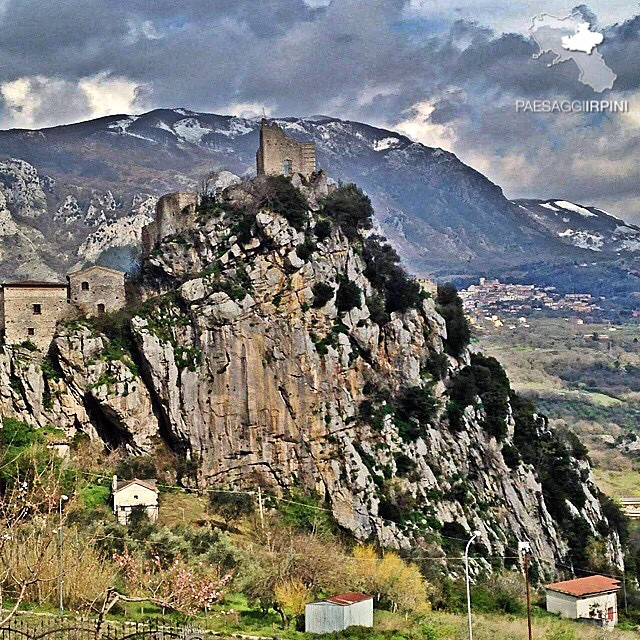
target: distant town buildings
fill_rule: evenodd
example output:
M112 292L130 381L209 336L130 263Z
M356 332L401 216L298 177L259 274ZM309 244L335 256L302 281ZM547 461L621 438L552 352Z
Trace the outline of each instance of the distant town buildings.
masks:
M5 344L13 346L28 342L43 351L47 349L55 333L57 323L74 312L80 312L89 316L117 310L125 305L124 273L101 266L94 266L69 274L67 283L36 281L10 282L2 284L0 291L0 331Z
M620 504L623 511L626 516L631 519L640 519L640 497L624 497L619 499Z
M112 490L113 510L118 522L125 525L127 524L131 516L132 511L137 508L144 509L150 521L157 521L158 513L158 496L157 483L156 479L136 479L119 481L115 474L112 481Z
M612 628L618 621L617 594L620 587L620 580L600 575L594 575L588 577L575 579L546 585L546 598L547 610L552 613L556 613L565 618L586 621L607 628Z
M465 310L472 320L487 319L493 321L496 326L504 325L504 319L500 319L499 314L524 317L526 323L526 316L536 311L552 311L577 315L590 314L603 309L597 304L598 300L589 294L559 294L555 287L540 287L529 284L509 284L503 283L498 280L488 280L482 277L478 283L460 291L459 294L463 302Z

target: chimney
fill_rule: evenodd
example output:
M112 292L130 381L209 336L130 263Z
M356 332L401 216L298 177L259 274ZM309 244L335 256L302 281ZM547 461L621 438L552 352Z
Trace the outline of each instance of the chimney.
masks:
M112 490L114 493L117 489L118 479L117 475L114 475L112 481Z

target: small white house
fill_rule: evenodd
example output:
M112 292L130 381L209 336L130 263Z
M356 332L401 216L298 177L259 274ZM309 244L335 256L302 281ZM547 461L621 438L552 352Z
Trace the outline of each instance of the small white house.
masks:
M547 611L556 613L565 618L588 621L612 629L618 621L617 594L620 587L620 581L615 579L600 575L586 577L546 585L546 595Z
M358 626L373 627L373 597L361 593L347 592L319 601L308 603L305 608L305 632L320 634L341 631L351 626Z
M114 514L120 524L127 524L133 507L144 507L150 520L155 521L158 516L158 492L156 479L146 479L142 480L135 478L131 480L123 480L119 481L117 476L113 475L112 494Z

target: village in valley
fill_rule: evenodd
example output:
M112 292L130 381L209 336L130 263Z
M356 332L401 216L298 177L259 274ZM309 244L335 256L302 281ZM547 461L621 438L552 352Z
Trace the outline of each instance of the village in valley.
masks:
M526 324L526 319L537 312L554 317L574 317L577 321L592 317L600 311L605 298L595 298L589 293L559 293L554 286L542 287L530 284L513 284L503 283L496 279L480 278L479 282L461 290L460 295L467 313L474 324L480 324L489 321L497 328L507 325L512 325L516 320L522 324Z

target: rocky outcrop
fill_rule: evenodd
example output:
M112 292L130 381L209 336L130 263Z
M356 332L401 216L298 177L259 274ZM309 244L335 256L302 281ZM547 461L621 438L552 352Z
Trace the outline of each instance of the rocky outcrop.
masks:
M58 375L42 377L37 357L6 353L0 364L3 387L0 410L40 424L53 423L70 432L78 428L104 440L108 446L144 452L157 437L163 437L176 451L198 463L198 484L262 488L280 494L295 488L315 495L329 506L337 522L360 540L372 538L392 547L417 546L434 552L456 545L476 529L486 554L512 557L520 540L530 540L535 556L548 567L575 552L563 526L549 508L536 467L512 460L517 417L508 406L505 412L506 433L496 437L487 426L487 410L478 397L461 411L455 427L450 416L454 380L472 361L467 350L454 357L446 354L447 326L432 297L423 295L411 308L381 316L374 303L380 292L372 283L365 258L363 235L351 239L336 225L320 234L321 217L311 210L302 224L263 205L256 195L265 186L258 182L230 187L216 202L192 211L193 223L162 237L144 263L144 307L130 320L131 342L125 351L85 324L66 327L56 339L51 353ZM567 503L570 514L586 526L586 538L602 541L609 562L621 564L620 543L604 518L588 463L571 459L567 471L579 486L585 500ZM549 428L541 419L537 428L541 438Z

